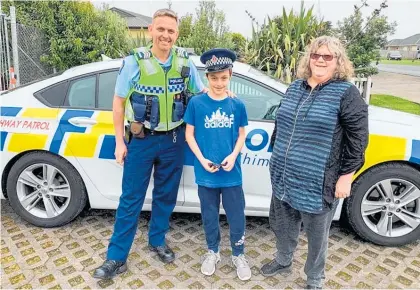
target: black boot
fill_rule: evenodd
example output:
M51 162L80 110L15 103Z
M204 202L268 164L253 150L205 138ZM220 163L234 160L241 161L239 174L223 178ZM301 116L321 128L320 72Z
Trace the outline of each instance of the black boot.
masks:
M127 270L127 266L125 262L118 261L112 260L106 260L103 264L103 265L96 269L93 275L94 278L101 279L111 279L115 277L115 276L124 272Z
M149 249L154 252L157 252L159 258L162 262L166 263L170 263L174 261L175 259L175 254L167 245L155 247L149 245Z
M262 266L261 271L262 275L266 277L270 277L280 273L290 273L291 271L291 264L290 264L287 266L280 265L275 259L270 262Z
M315 286L311 285L307 285L305 289L322 289L322 287Z

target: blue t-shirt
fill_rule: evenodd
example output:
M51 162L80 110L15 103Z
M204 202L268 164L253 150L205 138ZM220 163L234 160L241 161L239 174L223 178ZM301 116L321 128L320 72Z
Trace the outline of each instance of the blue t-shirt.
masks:
M140 77L140 73L137 61L133 55L130 55L124 58L119 74L116 81L115 91L115 95L125 98L130 90L134 84L139 82ZM191 59L189 59L190 70L189 81L189 89L192 94L197 94L203 91L205 87L201 79L197 69ZM165 63L163 63L156 59L160 64L163 68L169 70L171 66L172 58L172 53Z
M189 103L183 120L188 124L194 126L194 133L196 141L204 157L213 162L219 164L229 155L233 152L239 133L239 128L248 125L247 115L245 107L242 101L237 98L232 98L228 97L219 101L213 99L206 94L201 94L192 98ZM242 184L242 177L240 161L240 153L231 172L224 171L221 167L217 172L213 173L207 172L195 156L194 160L194 170L197 185L213 188L237 186Z

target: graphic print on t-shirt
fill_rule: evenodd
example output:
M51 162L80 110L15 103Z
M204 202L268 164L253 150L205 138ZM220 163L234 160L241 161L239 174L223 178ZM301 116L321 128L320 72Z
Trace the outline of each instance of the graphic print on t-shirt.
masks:
M224 112L221 111L222 108L219 107L216 111L217 112L212 112L210 119L208 115L206 115L204 122L205 120L205 128L209 129L212 128L230 128L233 126L234 122L234 115L232 114L229 116Z

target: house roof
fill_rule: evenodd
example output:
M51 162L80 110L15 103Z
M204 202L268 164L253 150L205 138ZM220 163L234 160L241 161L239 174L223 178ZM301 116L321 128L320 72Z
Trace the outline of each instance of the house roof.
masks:
M109 9L116 13L117 13L127 21L127 26L130 28L147 28L152 22L152 17L147 16L130 11L119 8L113 7Z
M398 45L401 41L403 39L394 39L390 41L389 41L387 45L388 46L398 46Z
M404 39L394 39L389 42L388 43L386 46L399 46L416 45L420 45L420 33L413 35Z

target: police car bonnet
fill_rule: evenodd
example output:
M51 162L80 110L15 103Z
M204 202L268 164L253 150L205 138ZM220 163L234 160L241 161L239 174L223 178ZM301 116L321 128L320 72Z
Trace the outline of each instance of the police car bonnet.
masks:
M205 73L209 73L222 71L233 68L233 63L236 59L236 54L232 51L227 49L219 48L215 48L217 49L212 49L205 52L201 55L200 60L205 66Z

